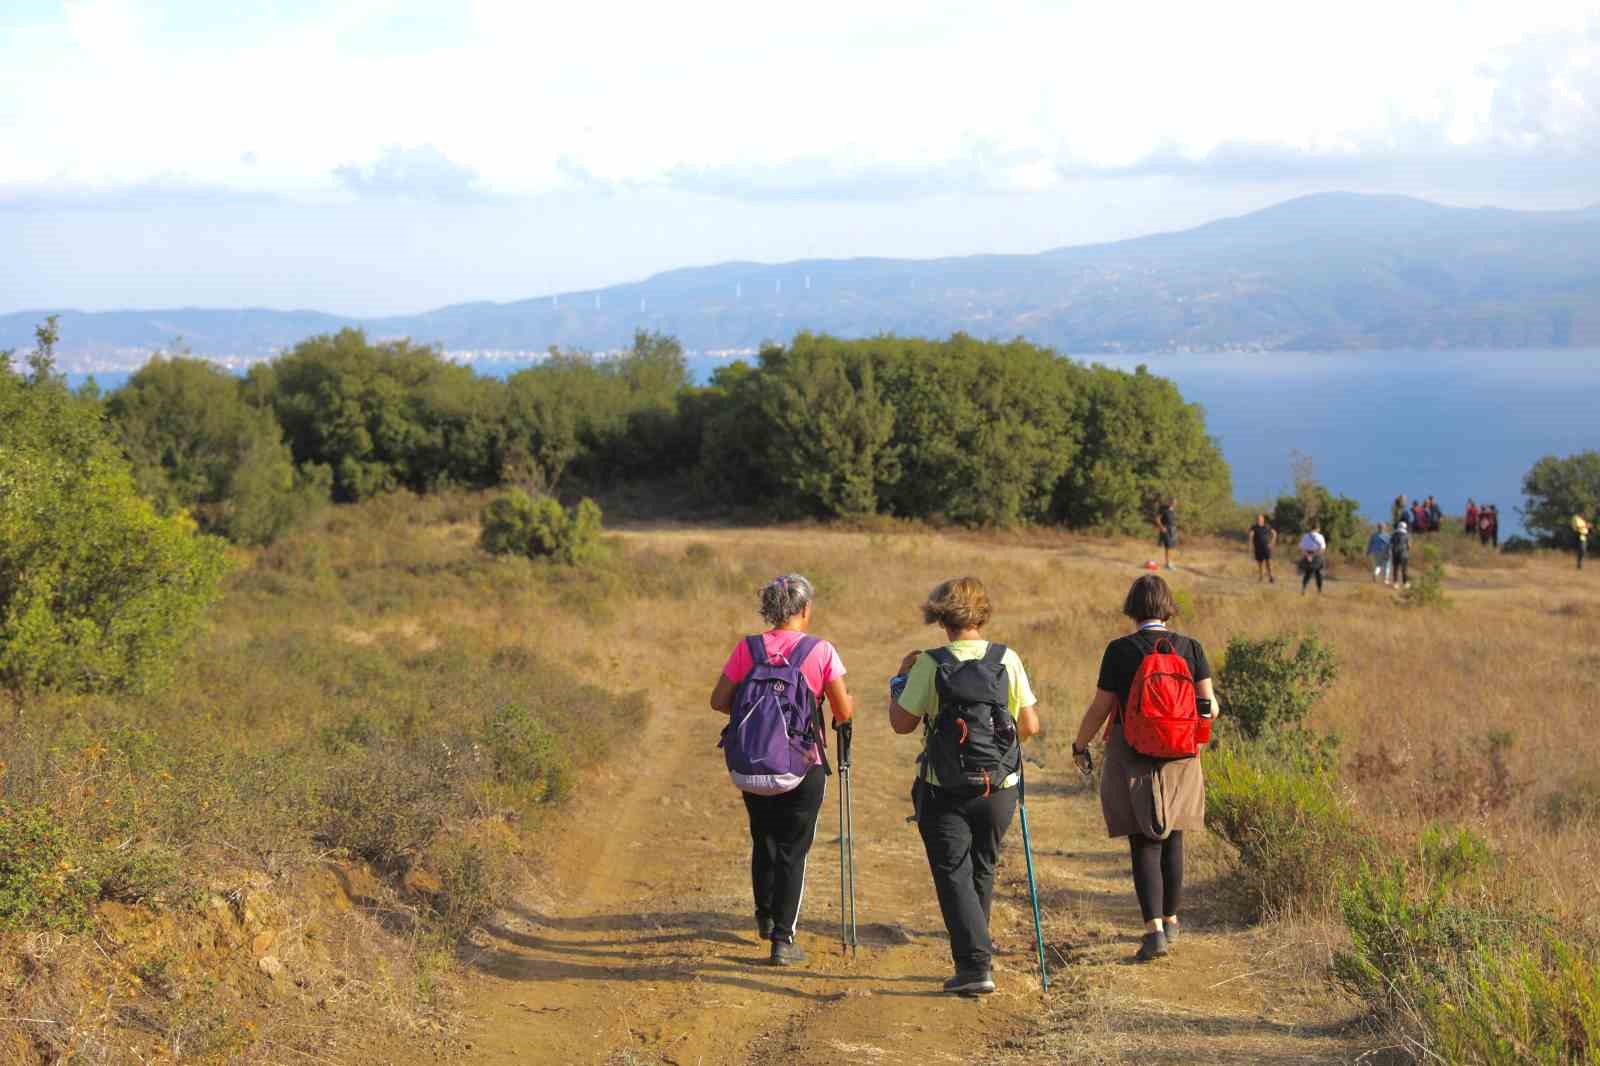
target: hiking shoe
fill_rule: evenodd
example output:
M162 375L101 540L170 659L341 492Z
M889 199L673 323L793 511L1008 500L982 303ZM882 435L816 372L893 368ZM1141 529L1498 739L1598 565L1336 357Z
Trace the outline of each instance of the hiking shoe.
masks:
M1163 931L1157 931L1143 934L1140 947L1134 959L1139 962L1147 962L1159 957L1165 957L1168 953L1168 941Z
M770 916L756 915L756 926L758 938L763 941L771 940L774 927L774 921Z
M1169 947L1181 936L1181 927L1177 924L1165 924L1164 922L1162 932L1166 942Z
M996 987L989 971L974 971L966 973L959 972L942 983L943 991L950 993L985 994L994 992Z
M773 940L769 960L770 964L776 966L785 966L798 964L806 962L808 958L800 946L792 942L779 940Z

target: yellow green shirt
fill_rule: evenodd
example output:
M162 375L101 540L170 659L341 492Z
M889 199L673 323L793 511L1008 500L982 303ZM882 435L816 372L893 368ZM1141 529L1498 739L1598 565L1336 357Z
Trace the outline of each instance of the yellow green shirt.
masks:
M925 653L918 658L908 675L906 685L896 702L903 710L924 720L925 726L938 712L938 700L935 682L937 664L931 656ZM1019 717L1022 710L1037 703L1024 667L1016 652L1008 647L1002 659L1008 678L1008 709L1014 718ZM945 646L955 658L963 661L980 659L986 654L990 642L981 640L957 640ZM925 762L924 778L931 784L939 785L930 765ZM1015 786L1019 775L1013 774L1000 783L1002 788Z

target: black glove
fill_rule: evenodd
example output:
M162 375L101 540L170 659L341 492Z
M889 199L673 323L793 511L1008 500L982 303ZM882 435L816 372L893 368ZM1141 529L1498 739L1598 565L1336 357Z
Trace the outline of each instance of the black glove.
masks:
M850 752L853 733L853 723L848 721L843 723L834 722L834 727L838 741L838 758L841 765L847 767L850 763Z
M1075 743L1072 748L1072 754L1073 760L1081 774L1087 777L1092 775L1094 766L1092 755L1087 747L1080 748Z

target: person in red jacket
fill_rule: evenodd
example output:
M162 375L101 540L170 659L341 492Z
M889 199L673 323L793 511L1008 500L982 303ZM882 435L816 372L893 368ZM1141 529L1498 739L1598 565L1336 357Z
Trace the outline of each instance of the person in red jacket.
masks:
M1465 530L1469 536L1474 535L1478 529L1478 521L1479 509L1474 500L1469 497L1465 512Z

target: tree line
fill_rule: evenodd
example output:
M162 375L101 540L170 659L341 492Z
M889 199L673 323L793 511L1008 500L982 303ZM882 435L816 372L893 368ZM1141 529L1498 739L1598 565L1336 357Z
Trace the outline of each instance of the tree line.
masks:
M241 377L184 354L155 357L105 402L108 425L131 461L140 488L165 511L186 508L204 528L243 543L269 542L322 501L355 501L389 491L512 484L550 495L576 485L591 492L619 482L675 477L710 504L760 516L835 518L881 514L973 524L1040 522L1127 529L1147 523L1156 497L1177 494L1194 517L1229 504L1230 474L1200 412L1159 376L1078 365L1027 342L995 343L957 335L941 342L890 337L851 341L808 335L719 369L707 386L691 384L680 345L669 336L640 332L629 351L611 359L561 352L500 382L406 340L373 342L357 329L313 338Z

